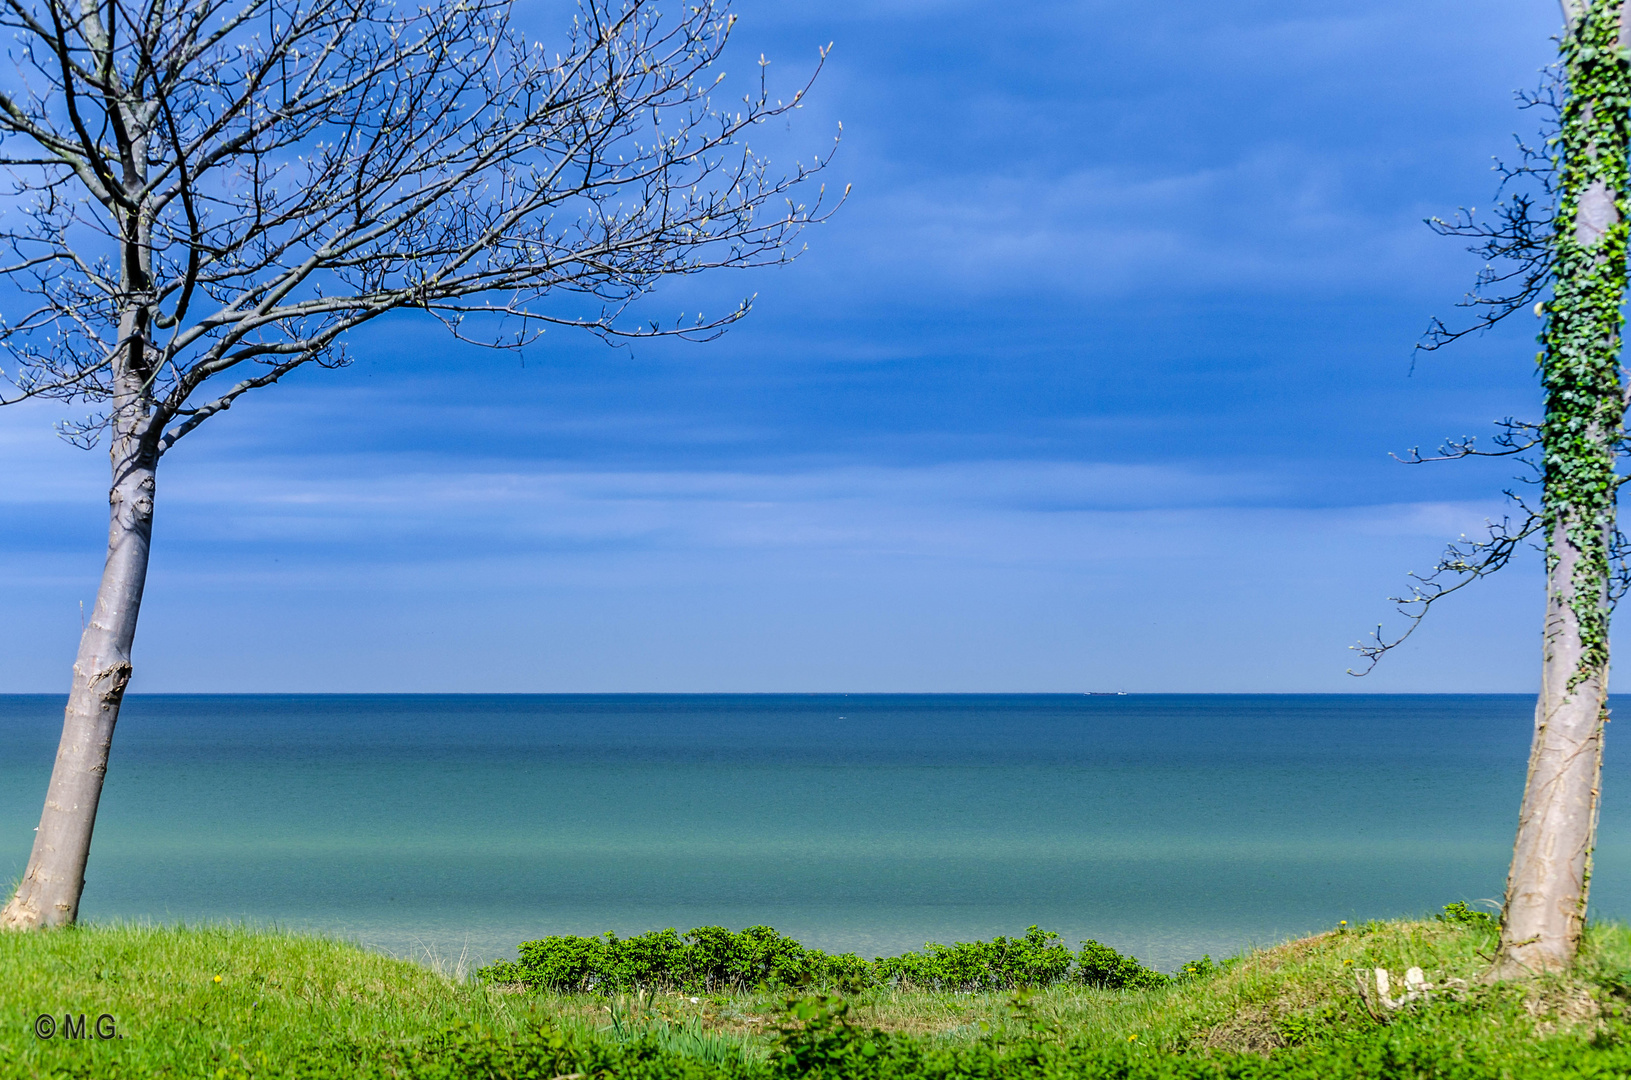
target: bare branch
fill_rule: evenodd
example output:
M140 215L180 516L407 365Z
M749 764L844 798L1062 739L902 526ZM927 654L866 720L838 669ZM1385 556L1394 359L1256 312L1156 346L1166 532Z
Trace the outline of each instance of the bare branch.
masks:
M744 315L752 302L658 324L639 316L639 302L666 277L787 262L798 254L797 236L841 204L818 184L832 151L776 172L747 143L753 128L799 108L810 81L774 97L760 68L757 84L738 104L718 106L719 64L735 21L724 0L672 5L654 0L585 0L561 40L548 50L516 31L504 0L440 0L408 10L384 0L308 0L273 9L270 0L149 0L140 7L70 8L68 0L0 0L0 22L15 33L18 78L0 82L0 138L24 138L33 148L0 157L15 182L0 218L9 281L36 301L33 315L0 325L8 401L39 396L92 404L102 418L165 449L249 390L271 385L300 363L332 363L342 334L391 310L422 310L462 340L512 348L551 326L580 328L610 339L632 336L712 337ZM205 389L244 363L266 367L224 391Z
M1556 193L1554 188L1555 162L1550 148L1558 127L1565 90L1558 67L1546 68L1538 90L1517 94L1520 108L1536 111L1541 118L1541 138L1539 147L1516 138L1517 163L1495 162L1494 169L1500 179L1493 213L1482 219L1475 209L1463 209L1453 219L1430 218L1426 223L1436 234L1471 240L1467 250L1485 260L1472 289L1457 306L1472 310L1472 319L1454 328L1435 316L1416 349L1431 352L1470 334L1480 333L1513 314L1532 309L1541 316L1545 305L1539 302L1550 283Z
M1422 455L1418 447L1411 447L1403 455L1393 454L1394 459L1412 465L1474 457L1503 457L1518 456L1541 444L1541 430L1540 425L1507 417L1498 426L1501 430L1491 439L1496 450L1481 450L1477 448L1475 435L1445 441L1433 455Z
M1507 565L1522 543L1541 529L1542 521L1538 513L1523 507L1526 515L1515 527L1510 517L1488 524L1488 532L1483 538L1474 540L1464 536L1449 545L1431 571L1424 575L1410 574L1415 580L1408 596L1390 598L1408 621L1404 631L1391 639L1383 638L1380 625L1371 636L1372 643L1351 646L1366 662L1361 670L1348 669L1348 674L1361 677L1370 673L1386 653L1399 646L1413 634L1437 602L1480 579L1498 571Z

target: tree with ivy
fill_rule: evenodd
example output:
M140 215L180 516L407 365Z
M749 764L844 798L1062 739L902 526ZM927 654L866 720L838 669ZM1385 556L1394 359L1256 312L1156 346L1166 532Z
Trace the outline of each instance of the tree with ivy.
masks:
M86 447L105 439L111 468L106 568L73 667L63 731L29 861L0 926L56 926L75 920L146 581L160 462L201 425L298 370L343 365L347 332L393 312L419 313L464 340L503 348L525 346L551 325L609 336L669 334L708 338L748 308L661 325L635 320L632 306L664 278L787 261L801 228L824 217L820 195L798 196L825 157L776 174L746 143L754 127L798 107L804 88L783 102L766 94L763 64L744 98L721 105L721 59L734 22L726 0L583 0L547 48L519 30L502 0L0 0L10 62L0 77L0 163L11 183L0 212L1 405L40 397L87 406L91 415L62 429Z
M1504 902L1496 978L1565 967L1576 955L1585 921L1599 794L1608 679L1612 552L1616 530L1617 460L1623 439L1624 395L1619 357L1627 255L1628 140L1631 130L1631 70L1625 0L1565 0L1561 56L1564 92L1556 137L1558 195L1552 235L1551 296L1540 305L1544 319L1539 360L1545 407L1538 435L1542 488L1539 526L1544 537L1547 585L1541 686L1529 767Z
M1530 307L1544 320L1537 359L1544 400L1539 424L1507 420L1492 450L1479 449L1471 438L1450 443L1431 458L1412 453L1412 462L1471 456L1524 456L1538 472L1540 504L1493 527L1487 538L1454 544L1400 603L1412 620L1404 636L1359 648L1372 663L1409 635L1435 601L1504 566L1526 540L1537 539L1544 550L1546 582L1541 681L1528 771L1502 913L1500 945L1489 977L1499 980L1566 967L1577 954L1585 920L1598 809L1608 680L1610 615L1624 579L1623 538L1616 527L1617 461L1627 447L1622 422L1626 394L1620 360L1631 187L1627 164L1631 130L1631 6L1628 0L1561 0L1565 22L1553 82L1523 103L1554 110L1546 147L1523 150L1522 164L1504 171L1511 190L1491 225L1467 218L1432 224L1446 234L1474 237L1487 265L1468 303L1480 312L1472 325L1453 331L1436 321L1423 347L1434 348Z

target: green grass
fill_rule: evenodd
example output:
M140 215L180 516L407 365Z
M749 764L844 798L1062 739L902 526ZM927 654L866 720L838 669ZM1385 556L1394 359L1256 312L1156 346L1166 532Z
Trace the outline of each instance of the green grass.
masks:
M1631 930L1593 925L1579 969L1569 976L1493 988L1476 984L1494 940L1491 931L1428 920L1375 923L1246 954L1209 977L1142 992L1060 986L1020 995L905 992L880 988L829 999L790 1018L786 994L568 996L489 986L322 938L228 927L89 926L49 933L0 933L0 1077L480 1076L709 1078L807 1076L1433 1076L1438 1077L1631 1076L1631 1041L1622 1041L1622 1006L1631 1000ZM1410 966L1422 967L1433 984L1457 977L1471 984L1456 996L1376 1017L1366 1010L1352 972L1386 966L1397 982ZM88 1038L40 1040L32 1027L40 1013L85 1015ZM112 1015L121 1039L98 1040L92 1030L99 1014Z
M0 1075L37 1076L72 1065L125 1063L158 1073L199 1076L209 1064L230 1061L233 1052L280 1057L321 1041L364 1046L386 1034L421 1035L460 1021L510 1028L523 1024L532 1005L450 979L427 968L322 938L228 927L85 926L57 932L0 933ZM107 1041L39 1040L31 1028L40 1013L86 1015L88 1025L100 1014L112 1014L122 1039Z

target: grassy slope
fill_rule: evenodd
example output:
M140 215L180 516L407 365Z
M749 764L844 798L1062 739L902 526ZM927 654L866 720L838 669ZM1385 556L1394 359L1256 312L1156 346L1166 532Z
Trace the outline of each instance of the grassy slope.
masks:
M239 929L108 926L45 934L0 934L0 1077L60 1074L214 1076L225 1066L231 1075L274 1075L321 1057L343 1073L349 1060L376 1063L460 1023L508 1034L549 1018L585 1039L616 1042L645 1035L653 1045L721 1065L765 1060L777 995L697 997L658 994L611 1000L511 992L474 985L335 941ZM854 1021L945 1047L1038 1032L1043 1040L1196 1055L1344 1045L1374 1036L1425 1038L1494 1061L1563 1049L1584 1054L1583 1041L1606 1045L1621 1026L1618 1003L1631 976L1631 931L1595 926L1578 976L1521 987L1471 988L1460 1003L1439 1003L1379 1025L1365 1010L1354 987L1353 970L1386 966L1398 981L1407 966L1422 966L1431 982L1453 977L1475 982L1493 939L1484 932L1431 922L1390 922L1307 939L1241 957L1213 978L1153 992L1111 992L1059 987L1037 992L1018 1010L1012 995L875 991L849 999ZM100 1013L112 1014L124 1039L104 1041L37 1040L31 1026L41 1012L86 1014L88 1027ZM1519 1064L1490 1074L1525 1074Z

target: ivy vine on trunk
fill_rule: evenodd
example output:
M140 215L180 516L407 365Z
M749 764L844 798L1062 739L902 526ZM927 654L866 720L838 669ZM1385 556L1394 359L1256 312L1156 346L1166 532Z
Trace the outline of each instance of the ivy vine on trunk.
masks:
M1545 303L1539 360L1545 407L1540 433L1542 489L1541 522L1546 544L1547 601L1543 637L1542 682L1525 791L1504 904L1501 941L1492 976L1502 978L1567 966L1578 950L1585 918L1598 809L1609 664L1610 580L1624 402L1619 356L1626 280L1628 145L1631 140L1631 64L1628 60L1625 0L1603 0L1590 4L1565 4L1566 29L1560 44L1566 88L1556 140L1559 197L1553 235L1552 297Z

